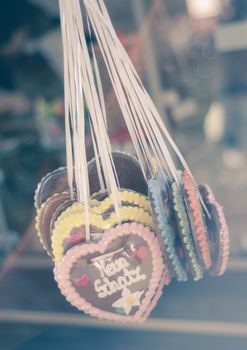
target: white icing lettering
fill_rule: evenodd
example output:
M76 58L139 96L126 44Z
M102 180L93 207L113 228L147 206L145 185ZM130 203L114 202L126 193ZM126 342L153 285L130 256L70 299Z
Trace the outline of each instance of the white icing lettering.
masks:
M94 264L100 271L101 278L102 278L106 275L108 277L114 276L116 274L122 270L129 266L129 264L127 260L125 258L121 257L120 258L116 260L109 263L106 263L106 261L102 260L95 261Z
M104 298L124 289L129 286L135 283L146 280L147 277L146 274L141 274L140 267L141 266L137 266L135 269L131 270L123 269L124 275L120 276L115 280L111 281L106 277L103 278L102 285L100 279L97 279L94 284L96 292L98 292L98 297L100 298Z
M101 285L101 281L102 280L98 279L96 281L95 279L94 286L95 290L98 294L99 298L105 298L108 294L109 293L107 289L107 285L105 284Z

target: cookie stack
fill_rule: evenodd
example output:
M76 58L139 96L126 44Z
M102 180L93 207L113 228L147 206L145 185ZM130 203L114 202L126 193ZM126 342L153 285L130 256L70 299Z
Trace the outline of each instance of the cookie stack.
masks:
M119 188L118 194L121 204L118 214L114 209L112 196L100 188L96 160L94 159L88 163L91 196L89 202L90 208L88 216L90 241L86 239L86 222L84 206L76 200L76 187L71 195L68 184L66 168L60 168L45 176L38 186L35 194L36 218L36 226L41 243L54 262L54 276L62 293L70 303L82 311L96 317L119 322L140 322L146 319L156 304L162 293L164 286L170 283L172 276L179 281L186 281L190 273L195 280L201 279L205 270L212 275L222 275L227 267L229 251L229 240L227 227L221 206L217 203L209 186L203 185L198 187L189 173L185 171L179 176L180 182L170 179L158 170L155 177L146 181L138 161L133 157L121 152L114 152L112 156L118 178Z
M149 191L149 195L156 232L162 237L164 256L171 275L175 277L178 281L187 281L189 274L196 281L202 278L205 271L214 276L220 276L226 271L229 255L229 234L223 210L216 200L211 189L208 185L202 185L198 187L191 175L186 170L182 173L179 173L179 181L171 180L160 172L152 179L148 181Z

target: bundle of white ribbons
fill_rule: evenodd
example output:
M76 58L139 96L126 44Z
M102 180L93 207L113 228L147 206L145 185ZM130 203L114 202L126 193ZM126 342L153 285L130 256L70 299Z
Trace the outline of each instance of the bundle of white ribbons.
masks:
M72 194L74 182L78 200L84 204L87 230L87 238L89 238L89 202L90 192L87 165L87 155L85 141L85 106L87 107L90 123L90 131L96 159L99 178L102 189L106 189L112 196L116 213L118 212L121 203L118 197L119 186L112 158L112 150L107 128L107 115L100 73L93 45L88 48L85 36L86 25L94 33L108 72L118 102L136 153L145 176L153 176L158 168L170 177L178 181L178 177L175 163L171 155L172 149L180 161L182 167L189 171L188 167L178 148L170 135L153 102L145 89L115 31L103 0L84 0L85 17L82 13L82 9L79 0L59 0L60 8L64 58L65 113L68 180ZM90 58L89 48L92 54Z

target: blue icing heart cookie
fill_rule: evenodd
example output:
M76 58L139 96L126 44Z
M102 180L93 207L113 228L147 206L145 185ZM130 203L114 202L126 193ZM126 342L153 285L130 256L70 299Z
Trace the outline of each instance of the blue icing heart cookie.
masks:
M156 176L148 181L149 198L150 200L152 210L152 214L156 231L162 238L164 246L164 255L168 265L178 281L186 281L187 279L186 264L183 256L183 252L176 224L175 216L170 196L169 180L166 180L162 172L158 172Z

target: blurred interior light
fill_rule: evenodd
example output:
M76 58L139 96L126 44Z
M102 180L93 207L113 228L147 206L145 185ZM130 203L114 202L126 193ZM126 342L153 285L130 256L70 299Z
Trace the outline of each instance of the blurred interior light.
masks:
M188 11L190 16L196 19L203 19L217 16L221 13L222 9L222 1L220 0L186 0L187 6Z
M205 135L207 140L211 142L219 142L222 138L224 134L225 128L225 116L224 109L222 103L216 101L216 102L212 103L207 114L205 118L204 125L204 129Z

